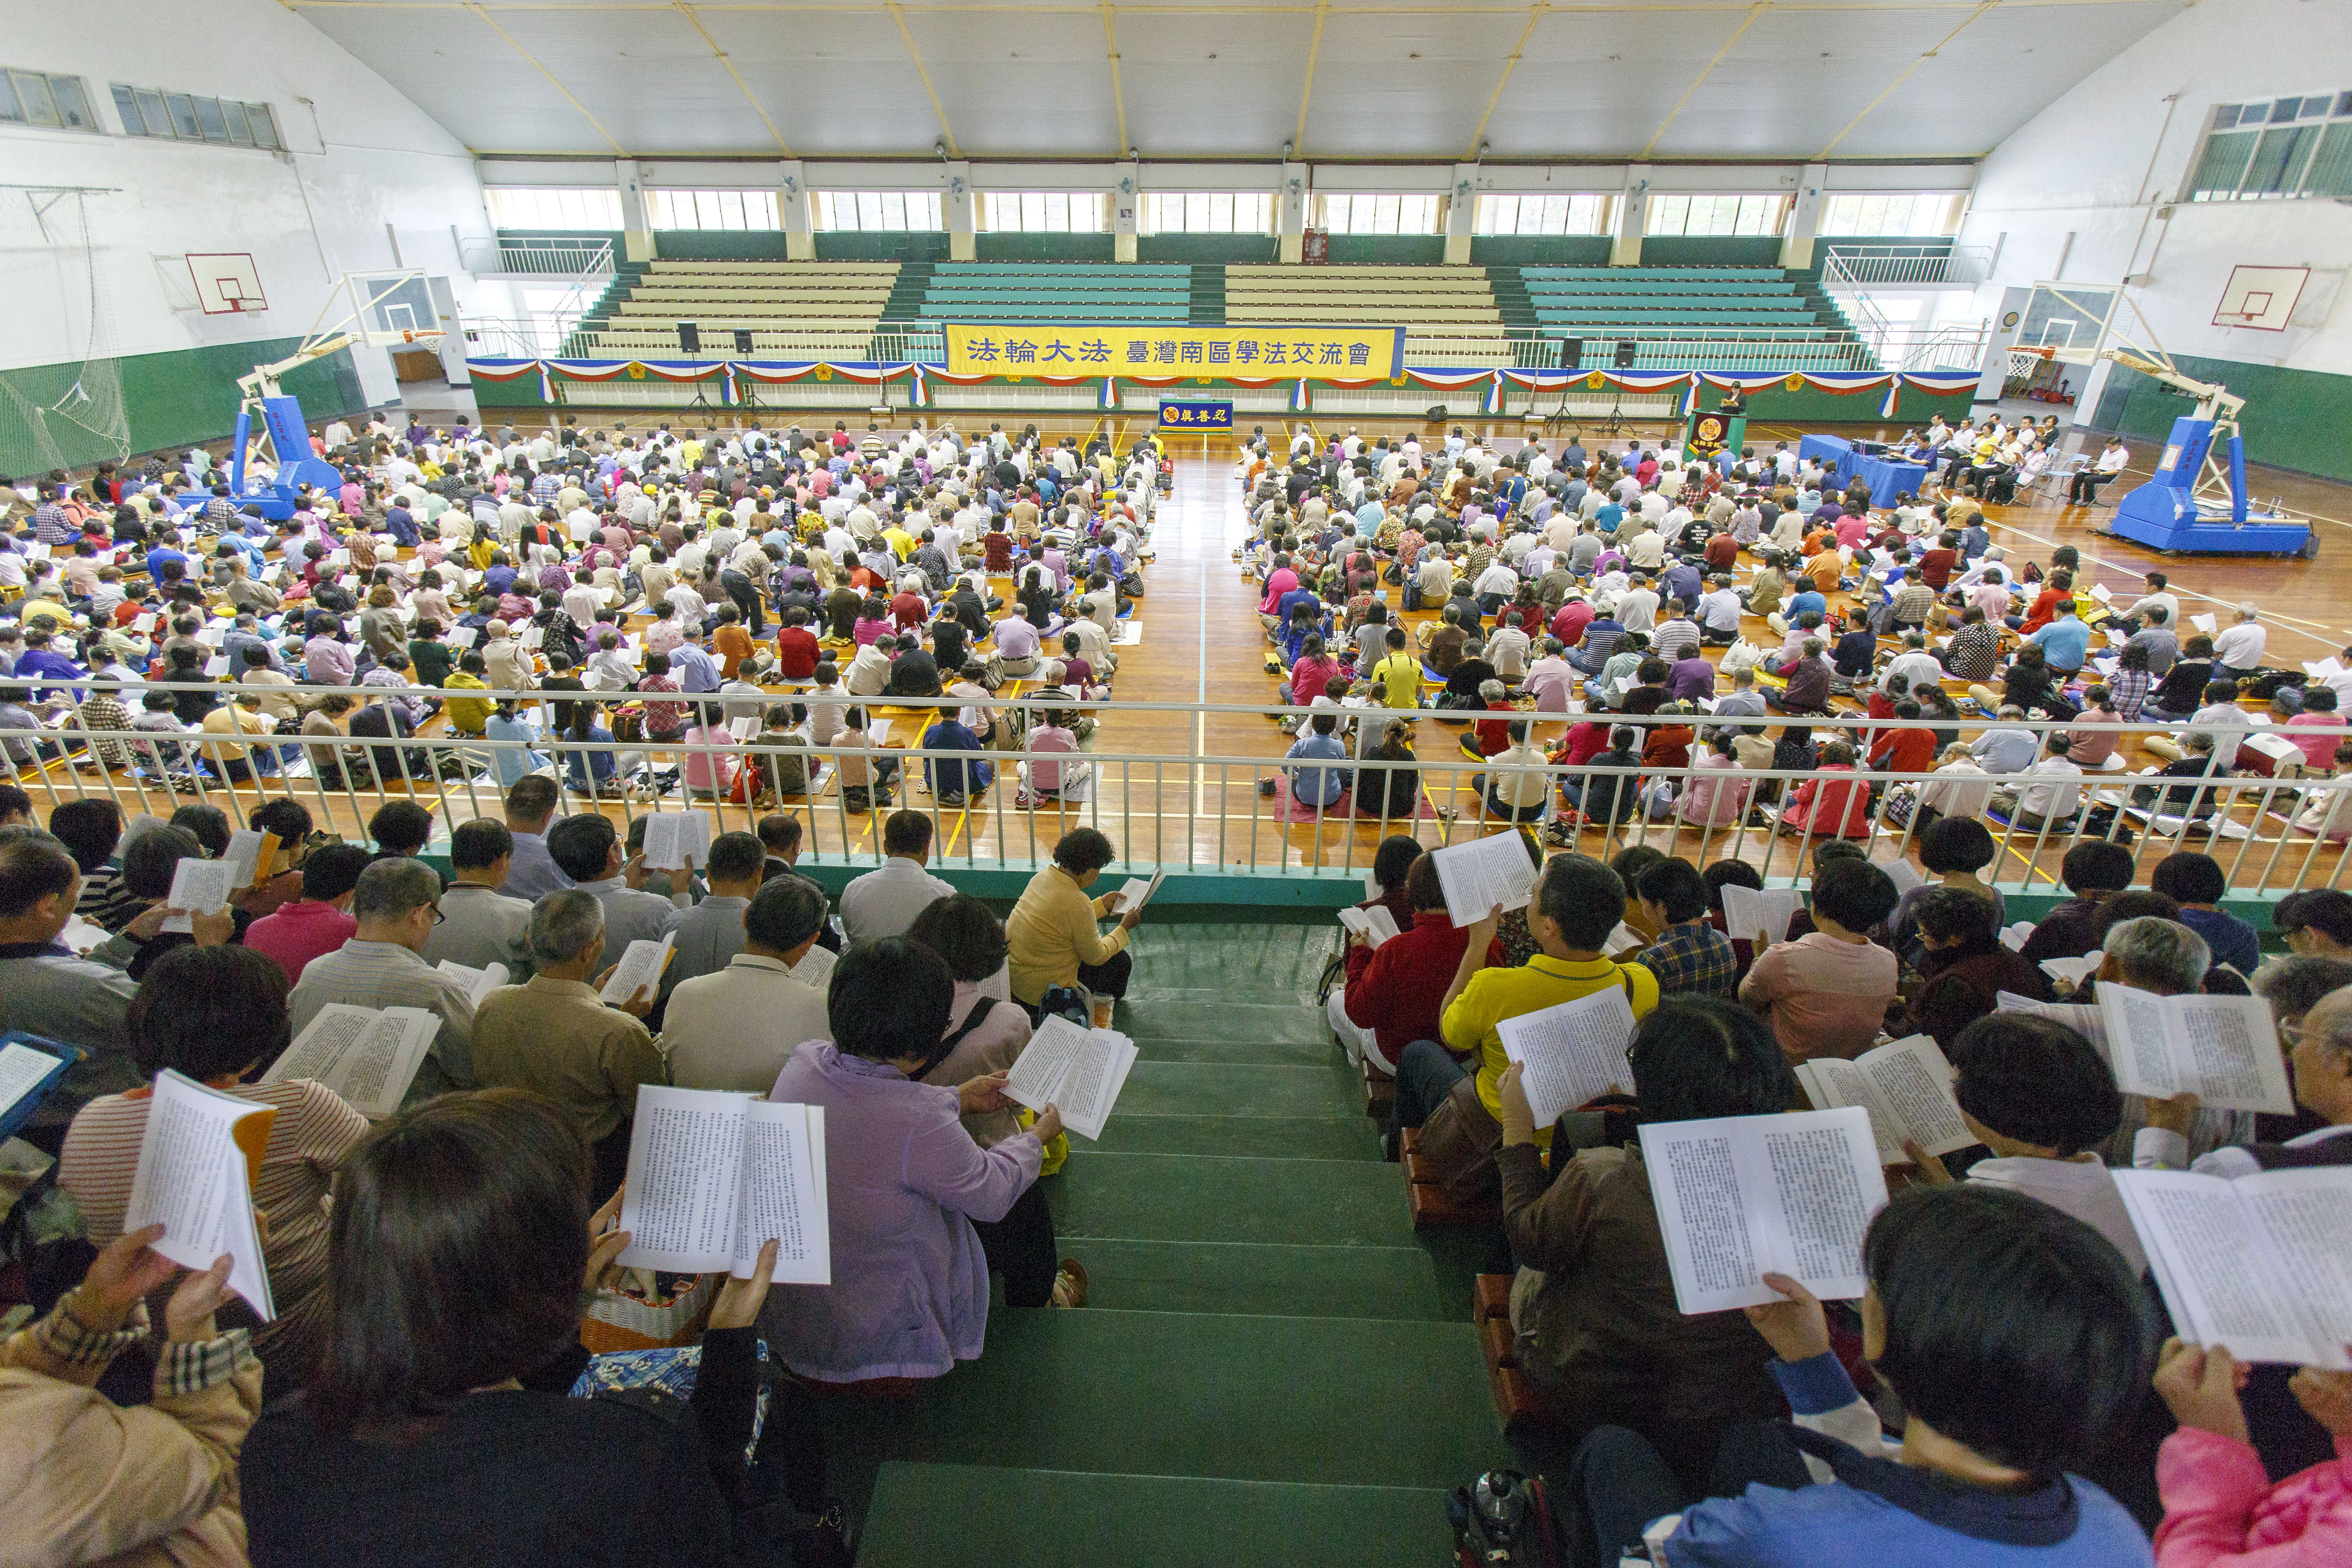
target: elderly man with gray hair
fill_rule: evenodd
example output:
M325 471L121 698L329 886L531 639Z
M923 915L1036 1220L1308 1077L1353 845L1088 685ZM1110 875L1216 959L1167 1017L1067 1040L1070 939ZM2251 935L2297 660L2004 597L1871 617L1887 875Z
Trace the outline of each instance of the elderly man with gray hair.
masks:
M2183 995L2199 992L2211 963L2210 950L2201 936L2180 921L2153 915L2118 921L2109 928L2101 948L2095 978L2101 986L2116 985L2158 995ZM2182 1162L2225 1146L2246 1143L2254 1136L2254 1113L2200 1108L2192 1094L2158 1101L2139 1095L2126 1094L2119 1130L2102 1146L2108 1164L2139 1163L2142 1140L2151 1129L2164 1131L2168 1139L2177 1141ZM2159 1146L2168 1152L2176 1147L2175 1141Z
M2231 1178L2264 1170L2352 1163L2352 986L2331 991L2311 1005L2299 1023L2280 1028L2296 1102L2326 1123L2316 1130L2280 1143L2234 1144L2215 1148L2194 1158L2192 1170ZM2184 1110L2199 1117L2212 1114L2197 1109L2195 1096L2186 1095L2151 1105L2153 1125L2137 1134L2134 1163L2143 1167L2170 1167L2189 1163L2194 1140L2178 1127Z
M643 987L625 1004L607 1005L599 995L614 967L605 963L605 910L594 892L572 888L548 894L533 904L528 941L537 972L525 984L499 987L484 999L474 1025L474 1064L481 1086L527 1089L555 1102L573 1118L594 1154L594 1200L600 1203L619 1186L625 1173L632 1118L639 1084L667 1082L665 1062L643 1020L656 1001L655 988Z
M2252 676L2261 666L2268 632L2259 622L2259 605L2245 602L2237 608L2236 622L2214 637L2214 679L2240 679Z
M329 1003L383 1009L394 1006L425 1008L440 1016L441 1026L405 1102L413 1103L448 1089L475 1087L472 1050L476 1012L466 986L425 961L421 951L440 917L441 879L430 867L415 858L395 858L375 861L362 871L353 890L351 910L358 925L341 948L310 961L289 996L290 1024L298 1036Z

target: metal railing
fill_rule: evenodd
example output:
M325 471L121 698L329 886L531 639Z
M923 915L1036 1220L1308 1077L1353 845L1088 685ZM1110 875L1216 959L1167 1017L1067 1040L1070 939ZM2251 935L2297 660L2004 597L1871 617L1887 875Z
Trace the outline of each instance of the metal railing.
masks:
M1360 737L1347 759L1286 761L1280 752L988 750L738 740L716 726L806 700L805 690L659 695L709 715L696 740L625 741L546 733L533 740L167 732L92 726L70 694L42 728L0 727L0 745L12 756L37 745L43 755L17 765L18 783L52 806L71 796L106 795L125 813L166 816L183 796L223 805L239 824L261 796L294 797L355 830L383 803L414 798L434 809L446 827L501 812L499 773L553 772L576 808L618 807L625 825L647 809L709 808L722 829L752 827L772 811L802 819L805 845L824 861L869 864L883 858L871 817L839 789L845 762L893 766L898 802L934 818L938 864L1027 870L1045 865L1061 833L1082 825L1111 834L1127 866L1176 870L1360 875L1381 838L1400 831L1437 847L1515 826L1496 802L1497 780L1541 775L1541 804L1519 823L1533 829L1608 795L1620 809L1589 812L1571 847L1597 856L1647 842L1703 865L1726 857L1749 861L1767 878L1794 879L1824 837L1864 839L1878 860L1904 858L1920 819L1921 789L1959 789L2000 810L2004 795L2051 785L2051 775L1622 764L1501 763L1467 758L1455 744L1471 717L1431 710L1342 709L1355 725L1407 720L1425 752L1408 762L1367 757ZM2058 858L2079 842L2136 840L2141 857L2195 847L2215 855L2238 895L2341 884L2352 824L2352 779L2164 778L2095 770L2076 779L2080 805L2064 821L1993 816L1972 798L1946 798L1947 815L1985 815L1999 848L1986 879L2008 889L2056 889ZM1261 704L1097 701L1014 696L999 700L836 698L897 725L907 709L981 707L1012 718L1015 734L1039 711L1077 712L1108 724L1123 714L1301 717L1302 710ZM811 783L804 795L729 800L738 766L799 756ZM1793 724L1854 742L1892 724L1860 715L1771 716L1721 721L1748 734ZM958 806L911 782L943 766L979 763L998 775ZM349 695L365 705L446 695L430 688L298 687L292 696ZM468 692L469 700L617 705L631 693ZM2144 734L2152 726L2014 720L2000 729ZM1085 783L1047 795L1026 783L1035 765L1086 769ZM1865 791L1864 807L1846 799L1825 831L1820 808L1792 822L1791 802ZM1610 715L1612 727L1717 726L1708 715ZM1408 767L1416 774L1411 814L1391 811L1390 775ZM1547 728L1603 716L1513 710L1496 717ZM84 689L236 691L219 687L89 680ZM1327 768L1349 775L1349 790L1329 800L1312 777ZM1966 720L1911 726L1980 732L1993 722ZM520 752L545 760L502 771L494 759ZM2196 797L2136 805L2142 788ZM1368 811L1361 776L1378 780L1378 805ZM1691 807L1694 783L1708 786L1707 808Z
M1831 244L1825 247L1822 271L1825 283L1833 266L1849 284L1920 287L1973 287L1985 281L1990 275L1992 255L1988 247L1953 245L1939 251L1924 246Z
M468 241L461 248L461 259L468 270L478 276L499 275L566 279L610 278L615 270L611 242L561 238L525 238L503 237L492 241Z

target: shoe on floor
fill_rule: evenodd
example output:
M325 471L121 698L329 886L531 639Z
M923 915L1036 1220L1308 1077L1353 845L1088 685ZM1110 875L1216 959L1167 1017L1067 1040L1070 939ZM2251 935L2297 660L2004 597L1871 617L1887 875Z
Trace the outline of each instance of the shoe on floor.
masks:
M1051 1306L1059 1309L1078 1309L1086 1306L1088 1291L1087 1275L1083 1266L1071 1258L1061 1261L1051 1296Z

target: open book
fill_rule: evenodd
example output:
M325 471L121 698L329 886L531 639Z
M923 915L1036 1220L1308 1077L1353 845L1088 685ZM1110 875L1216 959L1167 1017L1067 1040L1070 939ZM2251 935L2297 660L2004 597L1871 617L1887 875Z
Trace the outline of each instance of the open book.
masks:
M2206 1108L2294 1114L2294 1107L2270 1006L2262 997L2194 994L2162 996L2103 981L2096 992L2117 1087L2126 1092L2159 1099L2192 1091Z
M444 960L435 966L439 972L450 975L466 987L470 1001L478 1008L490 992L509 983L509 971L504 963L493 963L482 968L463 965L453 960Z
M2352 1254L2343 1239L2352 1233L2352 1167L2315 1167L2264 1172L2231 1179L2187 1172L2118 1169L2114 1176L2173 1321L2183 1337L2204 1346L2225 1346L2238 1360L2300 1363L2339 1371L2352 1369Z
M642 854L646 867L653 869L683 870L707 863L712 834L709 813L698 809L672 813L658 813L646 816Z
M2009 951L2021 952L2022 948L2037 928L2035 921L2019 921L2003 928L1999 933L2000 942Z
M1449 914L1456 926L1470 926L1491 913L1520 909L1528 904L1535 891L1538 872L1518 831L1509 830L1432 851Z
M1364 936L1368 946L1376 950L1387 941L1402 934L1386 905L1374 904L1367 910L1346 906L1338 911L1339 923L1349 933Z
M802 959L787 971L792 976L820 991L826 990L838 958L835 952L813 943Z
M1107 1029L1082 1029L1064 1017L1050 1016L1031 1038L1012 1068L1004 1091L1008 1098L1035 1112L1056 1105L1067 1130L1091 1140L1098 1139L1139 1051L1127 1036Z
M1767 946L1785 940L1793 916L1801 906L1801 896L1796 889L1752 889L1727 883L1721 889L1726 931L1732 938L1752 941L1759 931L1764 932Z
M2052 979L2077 988L2101 967L2104 953L2095 952L2080 957L2046 959L2040 962L2039 968Z
M1496 1031L1508 1060L1525 1064L1521 1081L1537 1127L1547 1130L1563 1113L1606 1093L1633 1093L1633 1080L1626 1048L1636 1023L1622 987L1612 984L1581 998L1498 1021Z
M44 1040L35 1044L33 1037L9 1037L0 1046L0 1139L11 1135L29 1119L42 1100L83 1053L77 1047L55 1045Z
M263 1076L264 1085L303 1079L315 1080L371 1118L387 1117L398 1110L438 1032L441 1017L430 1009L396 1007L380 1010L339 1003L325 1005Z
M1166 873L1163 869L1149 879L1129 879L1113 893L1112 911L1120 916L1147 905L1165 879Z
M188 857L176 861L173 879L165 901L167 907L183 912L166 917L160 929L164 932L193 933L193 913L215 913L226 907L231 895L241 885L236 879L237 867L227 859L209 860Z
M633 1239L617 1261L625 1266L684 1272L726 1271L749 1279L761 1247L771 1239L780 1241L772 1282L831 1285L824 1108L802 1104L771 1102L741 1094L675 1089L644 1083L637 1091L620 1226Z
M275 1318L252 1200L253 1176L267 1148L277 1109L214 1089L167 1068L155 1080L123 1224L126 1234L160 1223L165 1230L152 1250L186 1268L205 1270L225 1253L233 1258L228 1285L266 1322Z
M1865 1110L1846 1109L1643 1125L1638 1134L1681 1311L1692 1315L1781 1300L1761 1279L1766 1271L1790 1275L1823 1300L1861 1298L1866 1289L1860 1252L1870 1218L1886 1203L1886 1189Z
M1899 858L1889 860L1871 860L1871 864L1886 875L1895 884L1898 896L1922 885L1926 879L1906 860Z
M1913 1140L1930 1155L1941 1156L1978 1142L1962 1121L1952 1089L1953 1072L1932 1037L1915 1035L1848 1059L1819 1057L1800 1065L1794 1074L1812 1104L1822 1110L1858 1105L1868 1111L1882 1163L1907 1163L1904 1140Z
M608 1004L625 1004L640 990L656 993L675 948L675 932L667 934L658 942L642 938L631 942L600 994L600 999Z

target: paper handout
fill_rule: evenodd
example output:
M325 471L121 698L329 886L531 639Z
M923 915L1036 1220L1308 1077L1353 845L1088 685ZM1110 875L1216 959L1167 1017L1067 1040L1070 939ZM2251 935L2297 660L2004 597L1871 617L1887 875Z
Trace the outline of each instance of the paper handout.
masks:
M441 1017L430 1009L400 1007L381 1010L341 1004L325 1005L260 1079L265 1085L305 1078L319 1082L372 1118L387 1117L398 1110L438 1032Z
M821 1285L831 1284L824 1107L756 1100L743 1094L682 1089L644 1083L638 1087L620 1226L633 1239L617 1260L624 1266L686 1272L726 1271L748 1279L766 1241L780 1242L772 1282Z
M1524 1064L1521 1082L1538 1129L1549 1129L1561 1114L1608 1092L1633 1093L1633 1080L1626 1049L1636 1023L1622 986L1613 984L1567 1003L1500 1020L1495 1028L1508 1060Z
M1050 1104L1057 1107L1067 1130L1090 1140L1098 1139L1139 1051L1126 1036L1108 1029L1083 1029L1058 1016L1047 1018L1026 1045L1012 1068L1004 1091L1008 1098L1035 1112Z
M1449 914L1456 926L1470 926L1488 915L1526 907L1534 893L1538 873L1521 835L1514 829L1432 851Z
M252 1176L267 1147L277 1109L213 1089L169 1068L157 1076L122 1225L126 1234L160 1223L165 1229L152 1249L185 1268L205 1270L224 1253L232 1258L228 1285L266 1322L275 1318L252 1200Z
M2117 1169L2115 1180L2178 1331L2193 1343L2226 1347L2237 1360L2305 1364L2337 1371L2352 1369L2352 1167L2273 1170L2233 1179L2186 1172Z
M1822 1300L1859 1299L1866 1289L1860 1249L1869 1221L1886 1202L1885 1185L1865 1110L1850 1109L1652 1124L1640 1128L1642 1152L1669 1258L1679 1310L1692 1315L1781 1300L1761 1279L1766 1271L1790 1275Z
M1115 890L1112 896L1112 913L1120 916L1144 907L1157 892L1165 879L1166 873L1163 869L1149 879L1130 879Z
M47 1050L13 1038L0 1044L0 1138L5 1138L28 1120L48 1090L53 1088L80 1054L69 1046Z
M1814 1107L1823 1110L1857 1105L1867 1111L1882 1163L1907 1163L1905 1140L1914 1141L1928 1154L1939 1157L1978 1142L1963 1122L1952 1090L1953 1072L1946 1058L1929 1036L1915 1035L1849 1059L1817 1058L1798 1066L1795 1076Z
M2158 1099L2193 1091L2205 1108L2294 1114L2294 1103L2269 1003L2262 997L2200 994L2161 996L2104 981L2097 988L2098 1005L2111 1049L2110 1060L2119 1089Z
M205 860L188 856L176 862L173 882L165 901L167 907L185 912L166 917L160 929L164 932L193 933L192 913L215 913L226 908L237 885L236 879L236 866L226 860Z
M491 991L509 984L509 972L506 964L496 963L478 968L461 964L453 960L444 959L436 967L438 971L450 975L467 987L469 999L478 1008Z
M826 990L838 958L835 952L821 946L812 944L807 952L788 972L792 976L820 991Z
M1366 909L1347 907L1338 910L1339 923L1349 932L1364 937L1367 946L1376 950L1386 942L1401 934L1393 916L1384 905L1375 904Z
M1785 940L1793 916L1801 906L1801 895L1794 889L1751 889L1727 883L1721 889L1727 934L1734 938L1752 941L1759 931L1764 933L1767 947Z
M600 999L609 1004L625 1004L641 990L657 994L659 983L673 952L676 939L675 932L666 934L658 942L646 938L632 941L600 993Z

